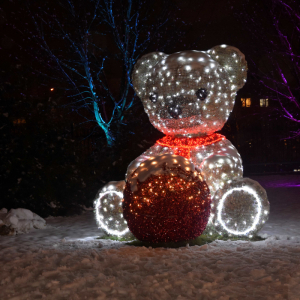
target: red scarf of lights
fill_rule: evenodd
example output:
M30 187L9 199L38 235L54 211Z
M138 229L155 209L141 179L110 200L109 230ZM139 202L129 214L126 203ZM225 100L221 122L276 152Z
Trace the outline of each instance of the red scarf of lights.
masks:
M223 135L216 133L213 134L201 137L196 137L190 138L184 137L180 138L171 136L168 135L157 141L156 143L164 147L168 147L173 149L175 155L180 155L188 159L190 159L190 150L197 147L201 146L205 146L213 144L226 138Z

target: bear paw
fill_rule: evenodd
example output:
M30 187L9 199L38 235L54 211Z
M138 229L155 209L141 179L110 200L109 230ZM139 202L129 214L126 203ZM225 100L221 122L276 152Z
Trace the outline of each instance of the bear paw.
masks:
M96 198L94 202L95 217L97 221L99 228L103 230L106 234L116 236L128 238L133 238L133 236L129 230L126 221L123 216L122 202L123 198L123 192L125 185L125 181L111 181L104 186L97 194Z
M268 218L270 205L269 204L266 192L262 186L257 182L248 178L244 178L240 179L234 180L226 185L223 189L217 191L212 201L211 210L210 227L213 227L220 235L237 236L246 236L251 238L254 235L261 229Z

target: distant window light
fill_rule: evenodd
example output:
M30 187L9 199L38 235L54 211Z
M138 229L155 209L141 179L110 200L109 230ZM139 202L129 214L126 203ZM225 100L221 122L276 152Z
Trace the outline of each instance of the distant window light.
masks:
M15 125L26 124L26 120L24 119L16 119L14 120L13 121L14 126Z
M251 105L251 98L241 98L242 106L243 107L250 107Z
M264 99L260 99L260 107L268 107L268 98Z

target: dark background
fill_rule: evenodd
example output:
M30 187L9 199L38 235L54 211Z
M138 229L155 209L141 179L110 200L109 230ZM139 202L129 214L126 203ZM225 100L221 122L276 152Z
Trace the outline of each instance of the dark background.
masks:
M21 207L30 209L44 217L49 215L68 215L81 212L84 206L91 207L96 193L107 181L124 179L127 166L130 162L152 145L163 135L153 128L144 112L140 100L136 99L134 106L125 114L125 124L117 144L114 148L107 148L103 132L92 123L82 123L81 117L67 106L69 100L62 84L51 79L54 75L49 68L50 77L46 78L42 77L34 70L39 68L43 57L38 57L37 61L27 54L29 49L33 54L36 46L23 43L18 28L22 28L27 16L13 19L14 11L19 12L13 1L3 1L1 8L0 28L1 32L0 49L1 64L0 87L0 128L1 138L0 149L1 153L0 178L0 207L12 208ZM278 103L272 95L260 82L260 78L251 72L259 66L268 69L267 53L261 42L273 39L273 35L268 14L268 1L248 1L246 6L240 1L226 1L222 0L208 1L195 0L191 1L169 1L179 8L173 13L175 26L182 26L182 39L173 38L173 42L164 49L167 54L188 49L206 50L218 44L232 45L240 49L245 55L249 65L248 80L244 88L238 92L235 108L221 132L234 144L241 154L244 164L245 177L252 174L297 173L300 169L300 161L299 154L300 138L291 138L298 125L282 117ZM257 28L250 27L248 20L257 18L266 23L265 31L256 33ZM116 82L114 91L118 92L118 69L112 60L111 80ZM251 98L251 107L242 107L241 98ZM269 107L260 107L261 98L269 98ZM157 50L158 45L153 43L145 53ZM107 48L113 47L108 40Z

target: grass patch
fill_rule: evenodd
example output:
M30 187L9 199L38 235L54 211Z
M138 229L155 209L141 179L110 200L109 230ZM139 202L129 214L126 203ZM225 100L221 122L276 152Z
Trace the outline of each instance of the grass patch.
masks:
M137 239L125 237L121 237L112 235L103 235L105 236L98 237L95 239L100 239L109 240L127 242L131 241L135 241Z
M236 241L240 240L249 241L261 241L266 239L256 236L251 238L241 237L232 237L222 236L217 234L211 235L206 235L204 234L194 239L177 242L170 242L166 243L166 242L157 243L140 241L136 239L131 239L122 237L112 236L104 236L96 238L98 239L102 239L118 241L123 241L127 242L126 245L134 246L139 247L146 247L157 248L161 247L166 248L175 248L184 247L188 244L190 246L196 246L194 245L200 246L211 243L216 240L231 241Z

